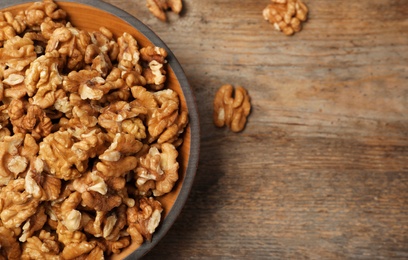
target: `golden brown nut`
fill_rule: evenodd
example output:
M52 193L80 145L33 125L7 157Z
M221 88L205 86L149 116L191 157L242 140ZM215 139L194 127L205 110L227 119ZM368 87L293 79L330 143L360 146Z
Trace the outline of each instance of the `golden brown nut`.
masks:
M105 128L108 132L115 133L120 132L122 122L127 119L138 117L139 115L143 115L147 114L147 109L139 104L137 100L131 102L119 101L113 103L101 109L101 113L98 118L98 122L101 127Z
M36 2L28 7L24 12L25 16L25 21L27 25L31 27L35 27L41 25L42 22L48 18L49 18L53 20L63 20L65 19L67 15L65 11L59 8L56 3L55 4L53 0L44 0L41 2Z
M41 230L46 222L48 217L45 213L45 206L41 205L37 210L35 214L28 219L25 223L22 228L23 232L19 239L20 242L24 242L33 235L35 231Z
M79 178L75 179L72 183L72 188L77 191L81 193L83 193L87 191L94 191L104 195L106 194L108 190L108 186L103 178L99 175L97 171L88 171L88 172L84 174Z
M21 259L43 259L60 260L59 253L59 246L55 236L45 230L41 230L39 235L27 238L27 242L23 244L22 249L22 254Z
M152 14L158 18L163 21L166 21L167 19L165 12L167 9L171 9L174 13L178 14L181 12L182 8L182 1L180 0L147 0L146 5Z
M179 154L173 145L168 143L161 144L160 150L155 147L150 148L147 154L139 159L139 164L135 171L136 173L136 186L142 191L146 191L146 186L147 184L152 191L154 196L160 196L170 192L178 178L178 173L179 165L176 159ZM154 186L150 181L154 181Z
M148 117L147 122L148 131L150 135L149 142L153 142L155 139L159 143L170 142L174 142L179 136L183 131L188 122L188 116L186 112L180 108L179 98L177 93L170 89L159 91L153 93L153 97L156 101L157 107L149 109Z
M118 68L124 71L133 71L133 70L141 74L140 55L138 44L136 40L133 36L128 33L124 32L122 36L119 37L117 41L119 46L118 60L119 64L118 63Z
M51 174L58 178L66 180L71 180L79 177L84 173L85 173L88 167L88 160L97 156L103 150L104 144L104 135L99 129L95 129L77 135L74 131L59 131L51 134L44 138L40 145L39 156L47 165Z
M12 229L9 229L1 225L0 226L0 258L3 259L17 260L20 259L21 253L20 245L18 241L17 242L17 237L15 233Z
M82 205L90 208L95 210L96 211L108 212L112 210L114 208L119 206L122 202L122 198L118 195L113 194L109 194L106 196L94 191L87 191L83 193L82 194Z
M88 32L69 26L70 27L61 27L54 30L49 41L48 41L45 52L51 52L57 50L62 57L66 58L66 68L69 70L77 70L83 67L84 63L85 54L87 47L91 42L91 38Z
M51 119L47 117L44 111L38 106L34 104L24 104L23 101L15 99L10 102L8 109L10 117L10 121L13 127L13 133L22 133L24 134L29 133L37 140L50 134L52 125Z
M15 36L5 42L3 48L0 48L0 64L5 64L9 69L7 70L16 71L22 71L30 65L30 63L34 61L37 57L34 44L32 40L27 38L22 38L19 36Z
M287 35L291 35L301 30L301 23L307 20L308 7L300 0L271 0L273 4L269 4L263 11L263 15L265 20L269 21L278 30L282 32Z
M26 72L25 84L28 96L32 97L32 104L37 105L43 109L50 107L54 104L56 98L55 94L57 89L62 83L62 78L59 71L59 65L61 61L60 54L56 51L52 51L38 58L31 63L30 68Z
M8 40L9 40L18 34L22 33L26 28L26 25L22 16L18 15L14 17L12 13L10 12L0 12L0 46L2 46L3 41Z
M10 181L26 170L28 164L28 160L24 157L19 155L19 148L22 144L24 139L24 134L16 134L12 136L8 136L4 137L2 142L0 142L0 158L2 163L0 165L0 186L8 185Z
M0 198L1 202L0 209L1 210L0 217L3 223L6 228L15 228L19 227L29 218L36 213L36 210L40 202L39 200L32 197L25 189L25 180L21 178L17 178L19 179L11 180L6 186L1 189L0 194Z
M166 62L167 52L162 48L149 46L141 49L140 51L142 60L147 62L148 67L143 69L143 75L146 80L146 84L153 90L160 90L164 88L164 84L166 80L166 71L164 67Z
M133 234L132 238L134 237L138 240L138 236L136 230L145 238L150 241L155 230L158 226L160 222L161 217L161 213L163 210L161 203L151 197L149 198L144 197L139 200L138 204L133 207L129 207L127 210L127 218L129 227L133 228Z
M214 112L213 117L214 123L217 127L221 127L226 126L234 132L239 132L243 130L245 126L247 119L251 109L250 98L247 92L244 88L239 86L234 91L234 87L228 84L222 86L217 92L214 99Z

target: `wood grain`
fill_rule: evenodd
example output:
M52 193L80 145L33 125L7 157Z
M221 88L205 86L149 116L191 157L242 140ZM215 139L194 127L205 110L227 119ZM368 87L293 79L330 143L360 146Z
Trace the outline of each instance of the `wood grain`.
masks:
M310 10L309 19L300 33L290 38L276 31L261 17L262 9L270 2L266 0L205 0L184 0L184 12L179 16L169 13L169 23L160 22L148 12L144 1L105 0L130 13L152 28L174 53L183 67L195 93L200 114L202 144L199 168L191 194L183 211L165 238L147 255L146 259L393 259L408 259L408 25L408 2L404 0L331 0L305 0ZM217 129L212 122L212 100L217 89L224 83L245 86L251 95L253 108L245 131L235 134L225 129Z

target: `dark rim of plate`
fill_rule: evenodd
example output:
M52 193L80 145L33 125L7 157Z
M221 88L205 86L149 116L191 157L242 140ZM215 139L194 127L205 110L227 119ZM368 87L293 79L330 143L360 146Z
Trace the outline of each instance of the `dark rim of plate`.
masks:
M150 29L146 25L129 13L110 4L97 0L66 0L62 1L55 1L56 3L61 2L73 2L95 7L112 14L120 18L130 24L140 32L155 45L164 48L168 53L168 62L179 82L186 100L189 113L189 122L191 133L191 138L188 164L186 166L186 172L183 184L173 206L166 217L155 231L151 242L145 242L136 250L129 255L126 259L136 259L140 258L149 252L166 234L176 220L186 202L192 186L198 165L200 140L199 137L199 117L195 98L191 88L183 70L180 64L174 55L164 42ZM32 0L2 0L0 4L0 9L30 2L36 2Z

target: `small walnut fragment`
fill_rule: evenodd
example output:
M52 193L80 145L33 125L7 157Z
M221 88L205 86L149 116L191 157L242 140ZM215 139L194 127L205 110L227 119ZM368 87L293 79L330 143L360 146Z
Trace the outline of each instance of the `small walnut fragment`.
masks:
M183 6L182 5L182 0L146 0L146 5L151 13L155 16L162 21L166 21L167 17L165 11L169 9L171 9L174 13L179 14L181 11Z
M234 132L239 132L243 130L246 124L247 118L249 114L251 109L250 98L248 94L247 90L239 86L235 88L235 92L233 85L227 84L221 87L217 92L214 99L214 108L213 119L214 123L217 127L221 127L226 126Z
M292 35L296 32L299 32L301 29L301 23L307 20L308 9L306 5L300 0L271 0L272 3L267 6L263 11L263 15L264 19L270 22L277 30L281 31L286 35Z

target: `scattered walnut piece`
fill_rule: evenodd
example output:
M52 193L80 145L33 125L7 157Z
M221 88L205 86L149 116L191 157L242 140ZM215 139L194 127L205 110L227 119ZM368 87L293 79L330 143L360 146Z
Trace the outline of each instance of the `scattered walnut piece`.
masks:
M263 11L263 15L264 19L270 22L277 30L281 31L286 35L292 35L296 32L299 32L301 29L301 23L307 20L308 9L306 5L300 0L271 0L272 3L267 6Z
M174 13L178 14L181 12L182 8L182 0L146 0L146 5L152 14L162 21L166 22L167 18L165 11L169 9L171 9Z
M238 132L242 131L245 127L247 119L251 109L250 98L245 88L239 86L235 88L235 92L233 85L227 84L221 87L217 92L214 99L214 108L213 119L214 123L217 127L221 127L226 126L234 132Z

